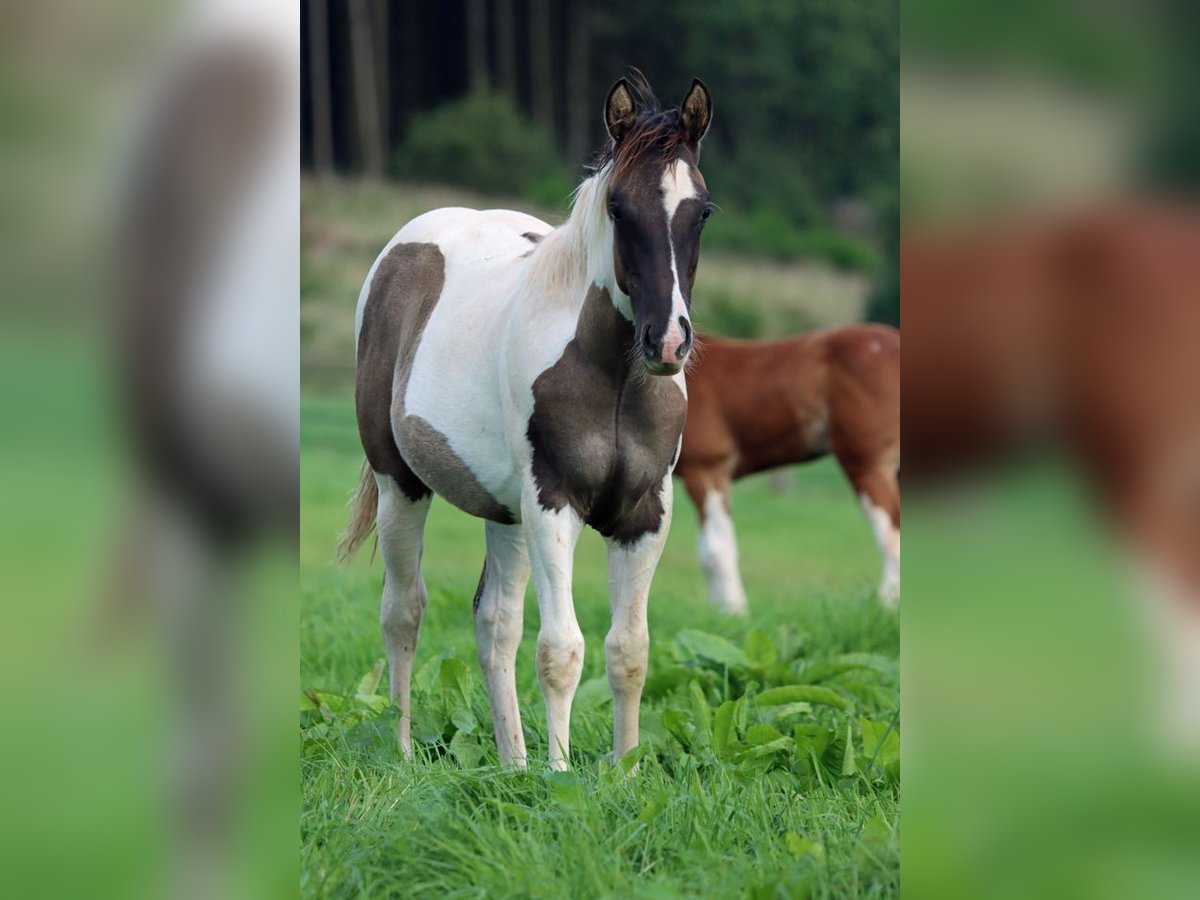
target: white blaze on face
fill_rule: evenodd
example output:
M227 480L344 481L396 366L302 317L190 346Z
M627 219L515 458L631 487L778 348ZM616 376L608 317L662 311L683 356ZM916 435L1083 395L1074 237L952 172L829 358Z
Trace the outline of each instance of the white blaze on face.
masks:
M893 608L898 604L900 593L900 533L898 528L894 526L888 513L871 502L871 498L862 493L859 498L864 513L870 524L876 541L884 558L883 574L879 588L880 599L889 607Z
M692 178L690 165L682 160L676 160L665 168L661 183L671 257L672 289L672 311L663 343L663 359L674 359L677 350L684 340L684 333L679 323L680 318L690 322L686 303L682 291L677 265L675 248L671 230L674 217L680 204L685 200L695 198L699 196Z

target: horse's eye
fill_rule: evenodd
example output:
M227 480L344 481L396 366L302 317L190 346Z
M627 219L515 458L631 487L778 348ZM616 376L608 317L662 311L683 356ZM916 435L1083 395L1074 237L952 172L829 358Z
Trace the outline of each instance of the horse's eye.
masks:
M712 211L711 207L706 206L703 210L702 215L702 220L707 221L711 215Z
M615 202L610 202L608 206L608 211L611 218L615 221L619 221L622 217L620 209Z

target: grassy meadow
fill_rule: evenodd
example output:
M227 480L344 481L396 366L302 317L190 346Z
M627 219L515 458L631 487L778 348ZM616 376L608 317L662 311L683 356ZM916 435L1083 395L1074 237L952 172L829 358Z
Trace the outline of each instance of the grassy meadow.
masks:
M575 557L575 604L586 642L584 670L572 717L572 772L548 772L544 711L533 665L539 614L530 589L516 677L531 765L522 773L497 768L489 709L475 656L471 603L483 557L483 524L436 500L426 530L424 569L429 599L415 666L413 708L414 762L404 762L392 736L397 713L387 700L377 615L383 570L368 548L345 570L333 563L334 546L362 460L351 398L353 308L362 278L377 251L398 226L420 210L453 203L493 206L508 204L441 189L310 181L303 184L301 585L301 891L305 897L875 897L899 893L899 624L872 596L881 565L869 531L837 466L827 460L797 470L793 490L775 494L765 477L738 484L734 502L751 617L728 619L710 607L696 554L697 516L679 487L674 523L650 599L651 662L642 711L642 746L625 760L611 760L611 702L604 672L603 639L609 624L603 542L586 530ZM815 265L705 256L696 293L696 319L703 327L723 318L769 334L856 319L866 293L864 278Z
M793 492L776 495L763 478L739 484L735 500L751 617L731 620L710 609L695 554L696 516L682 494L650 603L651 663L642 714L643 757L632 778L608 759L612 710L604 673L603 638L608 626L603 543L586 531L576 558L575 603L588 648L572 724L572 773L546 772L545 720L533 660L538 620L536 602L529 591L517 679L532 766L521 774L497 769L487 701L475 657L471 602L483 554L482 523L436 501L428 523L424 569L430 598L417 655L414 700L415 762L402 761L392 734L396 712L386 702L377 619L382 569L367 550L344 571L331 558L361 457L349 402L309 397L303 408L301 594L302 737L302 889L304 896L614 897L891 896L898 888L898 626L871 596L879 562L870 535L836 466L823 462L800 469Z

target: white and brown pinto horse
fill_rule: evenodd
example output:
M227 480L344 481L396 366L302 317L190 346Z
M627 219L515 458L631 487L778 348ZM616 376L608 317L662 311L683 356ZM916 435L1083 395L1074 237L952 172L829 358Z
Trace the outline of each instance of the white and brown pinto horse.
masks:
M569 760L569 717L583 662L584 641L572 603L573 548L585 524L607 539L612 624L605 642L608 679L614 695L614 754L618 757L637 745L639 704L648 663L647 603L650 584L667 536L672 507L672 471L687 409L683 366L691 351L690 297L709 200L696 160L711 117L711 97L696 80L679 109L661 110L640 73L615 83L605 102L605 121L612 142L595 172L579 186L568 220L557 228L517 211L441 208L410 221L386 246L367 276L357 310L357 418L367 461L341 554L350 555L375 524L386 571L380 621L390 665L390 691L402 715L396 732L403 752L410 755L410 677L426 595L421 574L422 532L433 492L486 522L486 557L475 601L477 650L487 685L501 763L526 764L514 674L527 582L532 571L540 613L536 668L547 711L550 764L563 769Z
M682 449L676 469L698 511L701 523L699 555L708 580L711 600L725 610L742 614L748 607L738 567L737 547L731 513L731 484L736 479L768 469L809 461L833 453L858 497L885 560L878 596L893 607L900 594L900 499L898 481L900 450L900 332L883 325L863 325L816 332L776 341L732 341L706 336L687 373L690 401Z

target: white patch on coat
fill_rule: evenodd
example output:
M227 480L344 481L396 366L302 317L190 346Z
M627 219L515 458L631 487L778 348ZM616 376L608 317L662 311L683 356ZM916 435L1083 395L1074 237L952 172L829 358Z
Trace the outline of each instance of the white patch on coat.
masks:
M690 322L686 301L682 294L680 278L677 268L675 248L671 232L672 223L679 206L685 200L695 198L699 196L691 176L691 165L683 160L676 160L665 168L661 184L671 257L670 261L672 276L672 310L668 332L679 328L677 320L681 317Z
M743 614L749 609L738 566L738 553L733 522L725 506L724 496L718 491L710 490L705 496L698 551L701 564L708 580L710 599L715 605L727 612Z
M883 603L890 608L894 608L898 605L900 594L900 573L901 546L899 529L894 526L888 513L880 507L874 505L866 494L859 494L859 500L884 559L883 572L878 592Z

